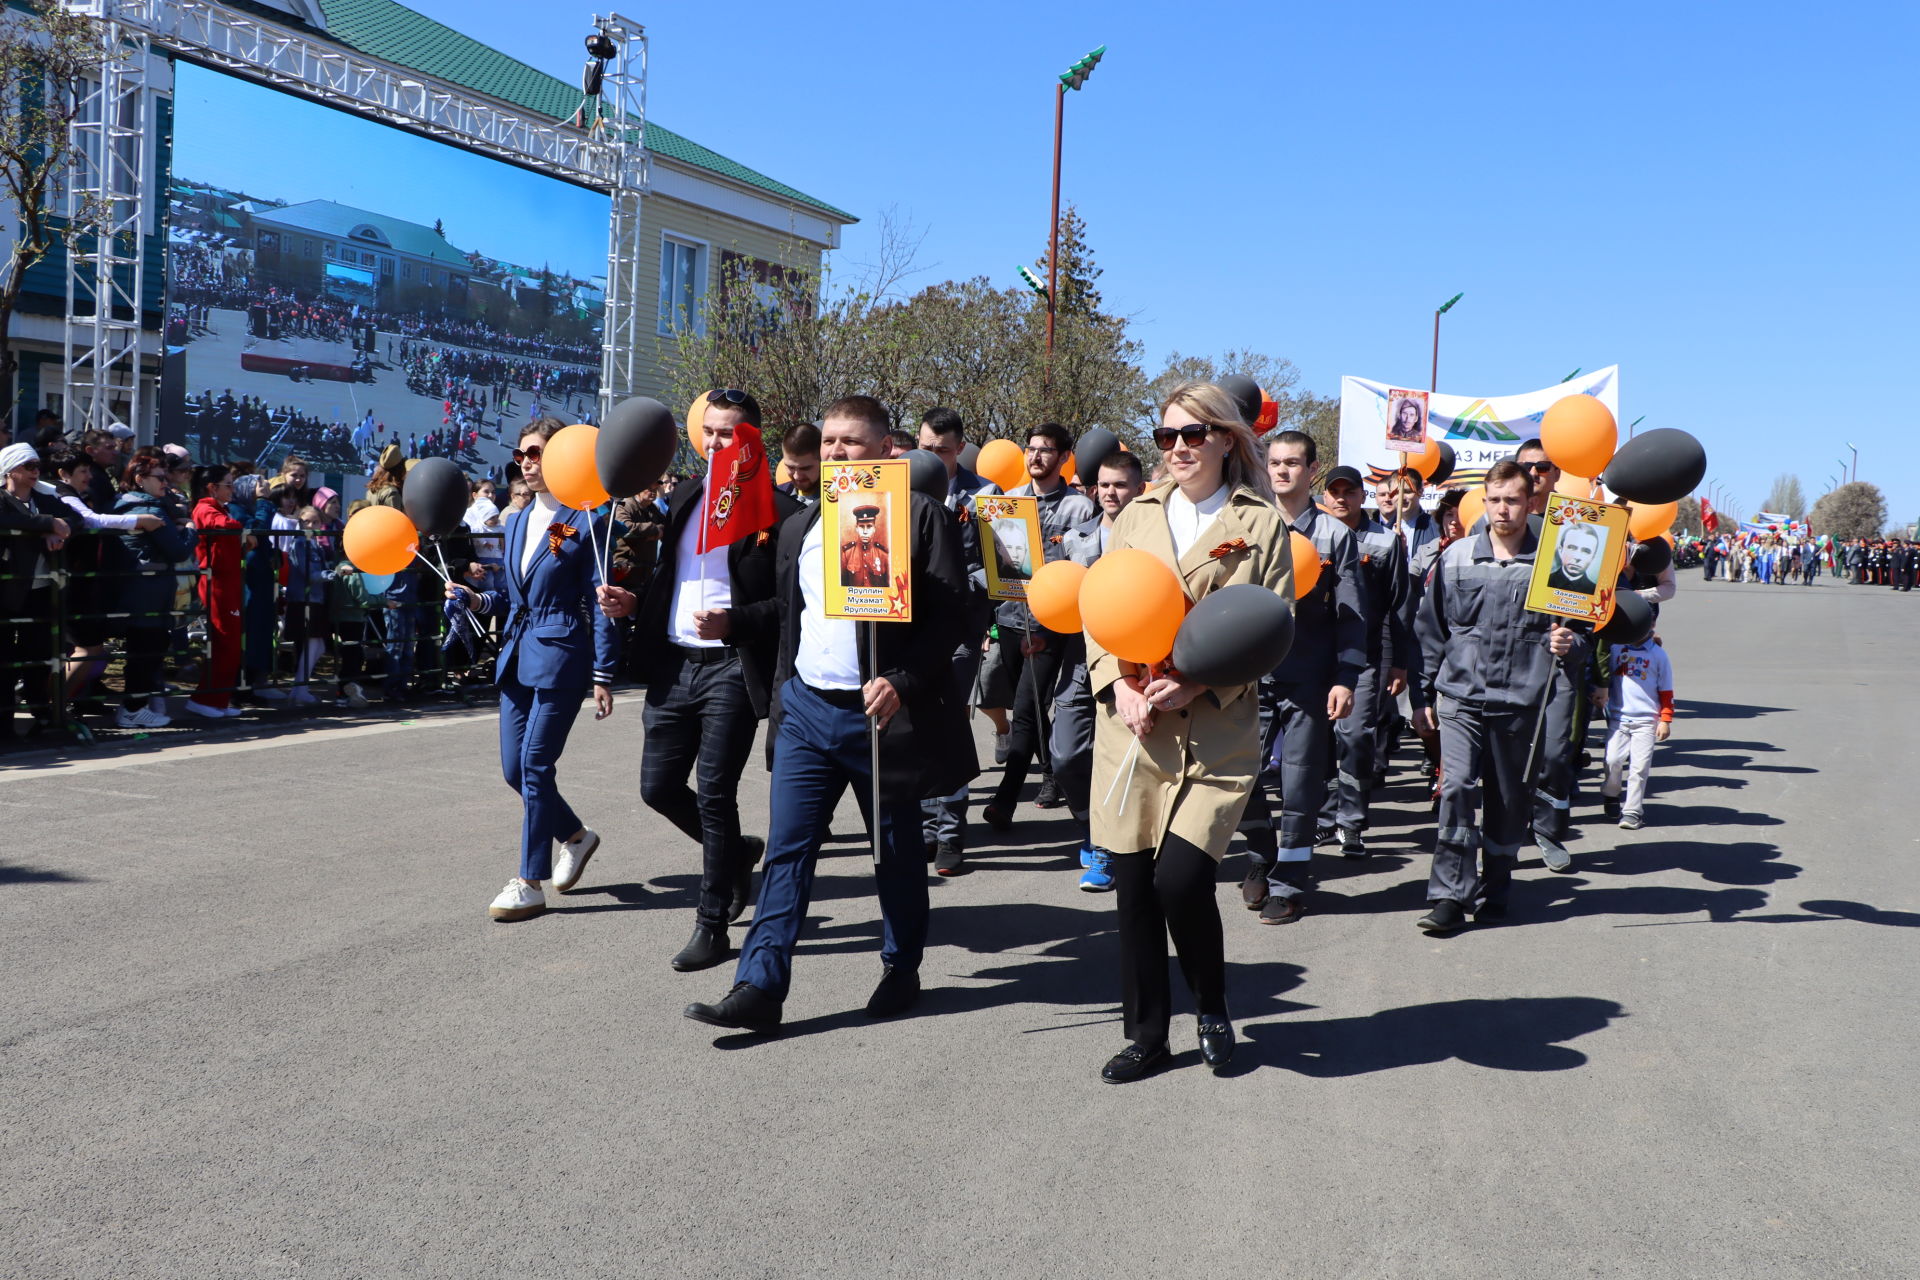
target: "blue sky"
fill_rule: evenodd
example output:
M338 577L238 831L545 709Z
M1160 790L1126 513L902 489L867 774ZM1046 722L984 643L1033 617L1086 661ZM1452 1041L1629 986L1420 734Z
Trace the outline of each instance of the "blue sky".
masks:
M440 218L453 245L532 268L548 265L585 279L606 273L608 197L447 146L438 145L350 115L184 63L176 74L174 175L178 179L201 181L291 203L324 198L431 226Z
M845 0L828 8L739 0L726 6L670 5L651 12L649 110L663 125L859 215L842 257L863 258L889 205L926 231L921 282L986 273L1002 283L1044 248L1054 76L1095 44L1110 49L1085 91L1069 95L1063 191L1087 217L1109 307L1129 314L1154 366L1168 354L1249 346L1294 360L1308 389L1336 394L1342 373L1425 386L1434 306L1460 290L1467 296L1443 321L1440 390L1481 396L1537 389L1576 368L1620 363L1623 416L1700 435L1717 478L1752 512L1778 472L1798 472L1812 501L1852 442L1860 446L1860 476L1883 485L1896 518L1920 518L1920 470L1909 464L1904 410L1878 411L1880 386L1900 405L1920 347L1916 118L1920 120L1920 6L1383 4L977 3L963 8ZM571 81L578 74L590 10L571 22L503 0L418 0L418 9Z

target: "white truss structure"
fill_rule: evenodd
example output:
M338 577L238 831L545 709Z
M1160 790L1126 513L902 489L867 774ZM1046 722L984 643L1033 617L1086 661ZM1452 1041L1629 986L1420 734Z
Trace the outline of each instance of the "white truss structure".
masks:
M614 14L593 21L618 47L604 77L602 118L585 128L548 118L210 0L59 0L66 8L96 19L105 58L102 80L93 90L100 109L73 125L81 156L74 167L71 211L104 211L85 251L69 254L66 330L68 427L105 425L114 409L96 387L128 385L125 410L150 423L153 396L138 394L139 321L147 215L157 217L167 195L147 179L151 119L145 72L149 51L160 51L611 195L601 411L631 392L638 374L640 205L648 183L644 131L646 40L642 25ZM110 197L90 204L86 193Z

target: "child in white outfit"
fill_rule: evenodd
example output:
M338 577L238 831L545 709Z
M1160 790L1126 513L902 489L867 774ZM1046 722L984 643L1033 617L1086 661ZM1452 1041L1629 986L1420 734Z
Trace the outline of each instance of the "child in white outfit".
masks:
M1609 661L1612 668L1608 710L1613 726L1606 748L1606 774L1602 790L1609 816L1617 812L1621 829L1640 828L1654 745L1668 739L1673 715L1673 674L1671 660L1655 638L1638 645L1613 647ZM1625 800L1620 802L1624 774Z

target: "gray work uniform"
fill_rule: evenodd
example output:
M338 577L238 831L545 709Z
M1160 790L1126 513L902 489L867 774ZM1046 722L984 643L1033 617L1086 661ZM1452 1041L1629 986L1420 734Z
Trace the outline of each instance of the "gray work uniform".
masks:
M1390 670L1413 665L1408 655L1413 646L1411 609L1413 602L1404 543L1392 528L1370 519L1354 531L1363 612L1366 620L1366 662L1355 685L1352 714L1334 726L1338 767L1337 786L1327 808L1330 819L1342 830L1365 831L1372 789L1386 768L1385 731L1394 710L1394 699L1387 694Z
M1288 528L1312 541L1322 565L1314 590L1294 603L1295 635L1291 651L1273 673L1261 680L1259 712L1263 760L1273 760L1278 745L1281 814L1276 841L1264 788L1256 783L1239 829L1251 848L1256 868L1265 870L1271 894L1285 898L1298 897L1312 887L1310 859L1335 758L1326 701L1333 685L1353 688L1366 664L1366 633L1354 537L1345 525L1312 506Z
M979 494L998 494L999 486L962 467L950 479L945 505L958 521L962 554L969 581L965 634L960 638L952 658L953 687L949 695L957 706L970 702L982 654L982 643L991 617L991 603L986 594L985 575L977 527L972 518L972 498ZM921 801L923 841L930 845L945 845L964 853L970 787L964 785L950 796L926 798Z
M1473 911L1484 905L1505 905L1516 855L1529 830L1531 814L1525 768L1535 731L1541 696L1556 669L1575 670L1586 662L1587 645L1578 635L1571 653L1556 661L1548 648L1552 617L1524 609L1538 540L1529 526L1516 557L1496 560L1489 533L1472 534L1453 543L1441 554L1417 612L1416 631L1423 654L1423 699L1438 708L1442 779L1435 850L1427 893L1428 901L1453 900Z
M1054 694L1054 717L1050 728L1049 747L1053 776L1066 798L1068 809L1077 820L1085 821L1089 815L1095 709L1088 676L1083 635L1070 661L1063 661ZM1108 532L1100 515L1069 529L1061 543L1066 559L1089 568L1105 550Z

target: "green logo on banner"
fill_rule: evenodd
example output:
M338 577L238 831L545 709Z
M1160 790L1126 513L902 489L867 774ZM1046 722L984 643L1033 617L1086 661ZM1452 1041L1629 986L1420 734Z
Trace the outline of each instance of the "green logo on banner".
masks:
M1490 443L1515 443L1521 438L1495 415L1490 403L1484 399L1477 399L1450 422L1448 436Z

